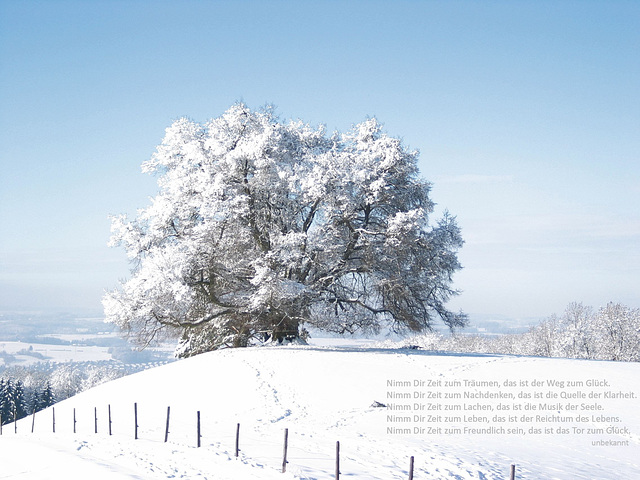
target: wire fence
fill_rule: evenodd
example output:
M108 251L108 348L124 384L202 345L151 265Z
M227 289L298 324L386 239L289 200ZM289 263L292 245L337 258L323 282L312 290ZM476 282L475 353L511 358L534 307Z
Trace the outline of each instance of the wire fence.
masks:
M55 433L60 432L79 433L78 423L83 423L83 433L104 434L108 436L126 437L140 440L172 442L199 448L203 445L202 438L206 437L210 442L206 445L222 449L232 445L233 456L239 457L243 446L260 445L260 454L251 457L279 469L282 473L286 473L290 458L295 457L296 462L311 461L334 462L334 479L339 480L341 473L341 444L339 440L335 442L335 454L332 459L329 454L318 451L312 452L298 448L291 442L288 428L281 429L279 441L274 438L266 439L264 434L259 434L253 429L241 430L241 423L236 423L233 429L229 428L220 429L218 424L214 432L203 433L203 424L201 411L197 410L194 415L192 425L188 426L184 415L179 418L177 424L170 406L167 406L162 428L147 424L142 428L140 420L144 415L136 401L130 408L129 428L125 427L127 422L118 422L119 430L113 429L114 419L112 405L107 403L105 411L99 411L97 407L93 407L91 419L86 408L80 413L75 407L67 411L66 419L56 415L56 406L34 413L30 417L19 421L14 417L12 423L4 425L4 430L10 429L17 435L19 422L21 428L25 428L25 420L30 420L30 433L35 433L37 424L38 433L45 432ZM407 458L408 469L402 469L402 474L410 480L414 480L415 455ZM516 464L511 464L509 470L509 480L516 480ZM4 433L0 416L0 436ZM217 438L216 442L211 440L214 434ZM163 437L158 436L161 430ZM153 417L158 418L157 412Z

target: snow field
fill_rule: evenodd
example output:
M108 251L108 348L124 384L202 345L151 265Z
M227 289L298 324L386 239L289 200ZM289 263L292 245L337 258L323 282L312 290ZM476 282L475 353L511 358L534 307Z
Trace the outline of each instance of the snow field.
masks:
M205 354L132 375L94 388L55 406L56 434L52 433L52 409L36 413L35 433L31 434L31 417L18 421L18 435L13 434L13 425L5 425L0 445L6 459L0 477L33 479L52 478L88 478L181 478L226 479L254 478L311 479L334 478L336 440L341 443L341 478L408 479L409 457L415 456L415 478L445 479L507 479L510 465L515 462L519 479L589 479L640 478L640 417L637 399L600 400L606 414L618 416L629 432L606 437L630 442L626 447L595 447L586 435L470 435L460 434L422 435L388 434L388 409L371 407L374 401L388 403L388 380L463 380L492 381L543 379L570 380L604 379L616 390L640 392L640 364L504 356L436 354L412 350L391 350L367 348L288 347L226 350ZM284 428L289 428L288 473L281 474ZM196 448L196 412L201 411L202 448ZM234 458L236 423L240 423L240 456ZM167 406L171 407L169 442L164 443ZM134 402L138 407L139 440L134 440ZM111 408L113 436L108 435L108 404ZM98 433L94 433L94 407L98 414ZM73 434L73 409L76 408L77 434ZM27 460L37 454L37 465Z
M14 355L23 350L27 351L31 346L33 353L42 355L46 361L57 362L63 362L106 361L111 360L112 356L108 347L68 345L61 345L30 343L7 341L2 341L0 344L0 350L4 350L6 353ZM26 355L18 355L17 359L20 365L30 365L44 360Z

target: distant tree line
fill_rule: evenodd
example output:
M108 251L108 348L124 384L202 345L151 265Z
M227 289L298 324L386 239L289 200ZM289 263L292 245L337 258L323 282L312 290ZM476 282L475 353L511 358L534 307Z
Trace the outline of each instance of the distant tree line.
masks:
M150 364L125 365L120 363L110 364L97 364L90 361L80 363L65 363L61 364L39 363L29 366L14 366L0 370L0 412L3 424L13 422L15 418L20 419L95 386L147 368Z
M640 361L640 309L633 309L618 303L610 303L597 310L579 303L571 303L561 316L553 315L523 334L511 334L496 336L456 334L448 336L434 332L414 337L404 342L424 349L471 353L491 353L508 354L634 362Z
M0 420L3 425L17 420L55 404L55 397L50 383L47 381L42 389L25 387L21 381L14 381L7 379L0 378Z

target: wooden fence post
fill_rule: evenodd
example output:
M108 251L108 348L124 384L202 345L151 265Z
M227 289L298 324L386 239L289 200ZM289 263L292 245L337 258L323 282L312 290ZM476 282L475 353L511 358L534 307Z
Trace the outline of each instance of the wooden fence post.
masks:
M110 403L108 406L108 424L109 434L111 437L112 433L112 423L111 412Z
M98 427L97 412L97 407L94 407L94 431L97 435L98 431Z
M17 405L14 409L14 433L17 433Z
M510 480L515 480L516 465L514 464L512 464L510 468Z
M282 473L286 472L287 459L288 439L288 428L285 428L284 435L284 443L283 456L282 469Z
M411 456L410 459L409 478L409 480L413 480L414 468L414 456Z
M166 443L168 440L169 429L170 417L170 406L168 406L167 409L166 425L165 432L164 442Z
M338 440L336 443L336 454L335 475L335 480L339 480L340 472L340 443Z
M55 433L55 407L52 406L52 432Z
M74 406L73 413L73 432L75 435L76 431L76 422L77 424L76 417L76 409Z
M200 411L197 411L197 447L200 447L201 445L201 428L200 415Z
M32 426L31 433L34 433L35 417L35 412L36 414L35 409L32 416Z
M134 439L138 439L138 416L137 411L138 413L137 407L137 403L134 403Z
M235 450L235 456L238 457L239 453L239 438L240 426L240 422L239 424L238 422L236 431Z
M2 427L3 421L2 416L0 413L0 435L2 435Z

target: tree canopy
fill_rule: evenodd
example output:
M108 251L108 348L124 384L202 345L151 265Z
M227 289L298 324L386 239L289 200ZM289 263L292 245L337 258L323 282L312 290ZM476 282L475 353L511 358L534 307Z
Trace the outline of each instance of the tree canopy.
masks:
M433 224L429 218L434 206L429 196L431 185L419 176L416 151L408 151L399 139L388 136L374 118L358 124L348 133L327 135L323 127L313 128L301 122L282 122L269 107L257 112L237 103L221 116L201 125L184 118L172 123L151 159L143 163L142 171L158 175L159 193L132 221L124 215L113 217L111 245L124 247L133 263L131 278L103 298L106 318L143 345L171 334L181 336L179 355L187 356L226 346L244 346L256 339L284 340L301 336L305 325L336 333L375 332L386 326L396 331L419 331L431 329L437 317L451 328L466 324L466 315L449 311L444 304L458 292L451 287L453 273L461 268L456 255L463 242L455 218L447 214Z

